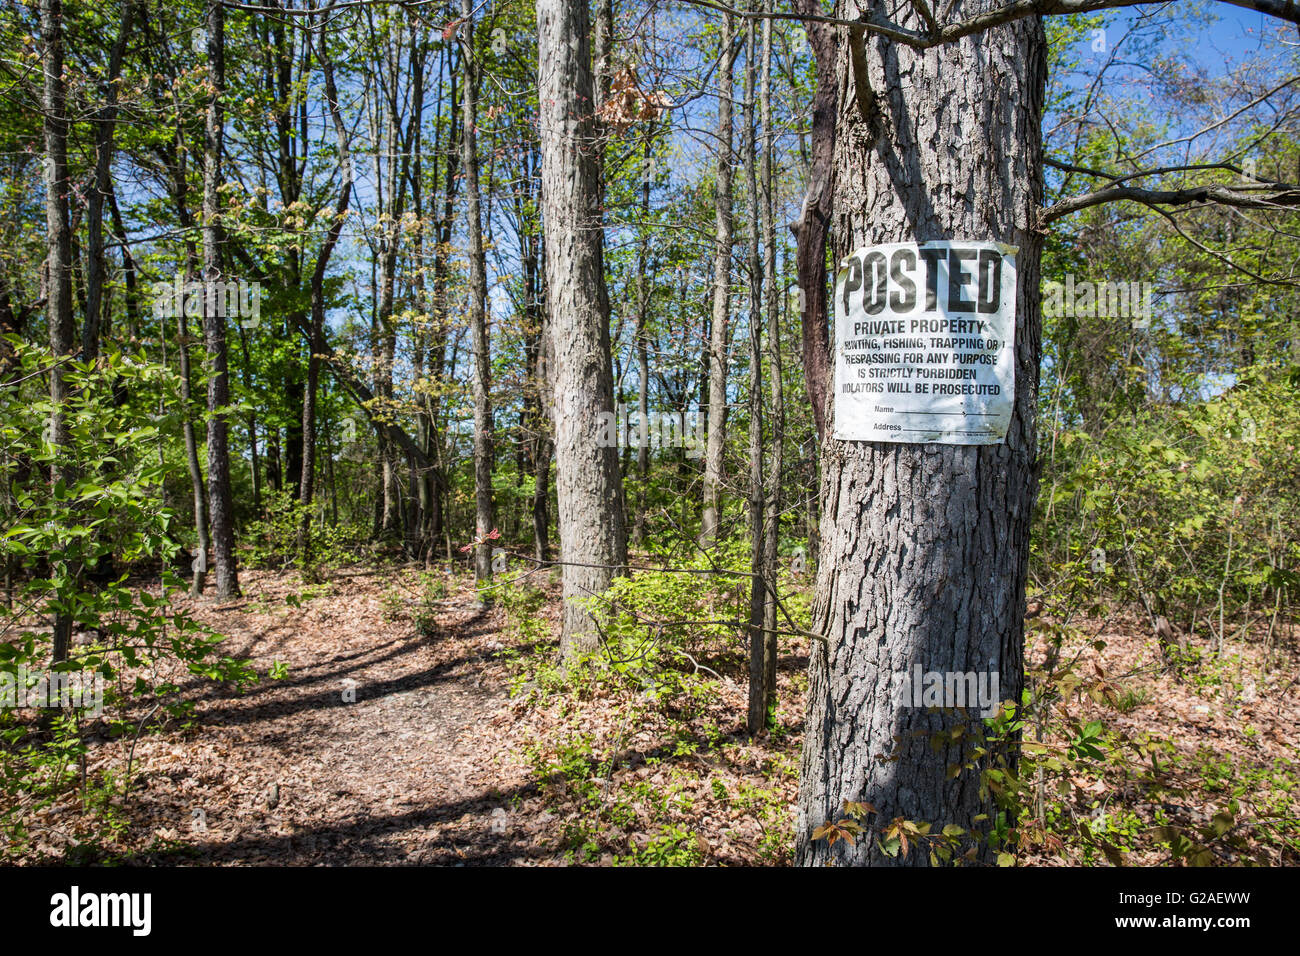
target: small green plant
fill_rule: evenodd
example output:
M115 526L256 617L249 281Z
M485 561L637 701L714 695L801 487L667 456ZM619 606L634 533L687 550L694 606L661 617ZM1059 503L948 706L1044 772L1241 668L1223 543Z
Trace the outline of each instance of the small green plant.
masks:
M765 788L742 783L734 803L735 809L748 810L758 821L761 828L759 847L759 858L769 865L787 865L792 857L792 809L777 787ZM772 778L791 777L795 775L794 766L778 763L769 770Z
M447 595L447 586L445 578L436 572L425 572L420 577L421 589L411 614L412 621L420 637L429 638L437 636L440 630L438 620L442 610L442 605Z
M702 865L704 854L699 838L680 825L670 824L665 826L643 846L634 848L630 854L615 857L614 864L618 866L690 867Z
M546 591L532 584L522 573L511 576L503 576L494 590L494 599L505 611L508 632L524 643L536 643L543 640L549 635L550 623L539 613L547 600Z
M392 623L404 618L407 612L407 599L405 593L399 588L388 588L380 598L381 618L388 623Z
M298 534L304 516L304 512L295 495L287 491L267 490L264 494L264 515L248 525L247 538L251 545L246 552L244 560L251 567L276 569L290 566L294 563L297 552Z
M1119 695L1116 707L1121 713L1130 713L1150 702L1150 691L1145 688L1135 688L1131 687L1126 689Z

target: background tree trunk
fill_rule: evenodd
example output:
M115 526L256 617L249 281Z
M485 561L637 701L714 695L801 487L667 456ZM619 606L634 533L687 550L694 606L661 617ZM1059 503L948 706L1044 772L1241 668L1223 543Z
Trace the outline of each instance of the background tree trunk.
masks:
M780 336L781 317L777 281L774 176L775 135L771 104L772 21L766 18L762 26L762 49L760 69L760 119L763 130L761 161L761 219L763 234L764 309L767 317L767 357L771 403L770 415L771 450L767 465L762 575L767 588L764 598L763 626L764 630L763 693L765 701L765 713L772 714L776 703L777 634L777 609L775 595L782 501L781 490L785 417Z
M125 47L130 31L133 6L132 0L125 0L117 38L111 50L108 69L103 86L104 105L96 111L94 133L95 154L94 181L87 198L87 234L88 240L86 309L83 326L82 343L83 361L93 361L98 355L102 323L108 313L104 306L104 290L106 269L103 220L106 200L113 188L110 180L119 88Z
M374 156L375 183L379 184L377 199L383 218L381 230L379 292L374 343L376 348L375 388L386 414L394 414L394 366L397 359L397 320L394 316L399 253L403 237L401 223L406 210L411 155L401 136L402 105L398 90L402 50L392 42L379 40L382 49L375 87L376 105L375 137L383 146ZM382 505L379 511L379 529L389 538L410 540L401 490L401 475L403 467L398 448L381 437L379 474Z
M706 548L716 542L721 514L721 491L726 435L730 296L732 253L733 196L732 191L732 138L733 134L732 103L733 76L736 47L734 39L734 18L729 13L722 21L722 58L719 70L718 115L718 153L716 175L714 259L712 313L708 352L709 378L706 444L703 480L703 506L701 528L701 542Z
M342 181L331 224L319 252L310 280L310 301L311 315L308 337L309 354L307 379L302 413L303 453L299 498L302 508L297 545L300 563L305 571L311 564L311 525L316 481L317 411L319 403L319 380L324 351L325 294L324 287L325 273L342 230L352 191L353 169L343 121L339 107L333 64L328 48L328 37L324 27L319 32L317 54L321 62L329 111L337 139Z
M476 126L477 69L475 61L472 0L461 0L461 14L465 21L461 33L464 45L465 80L462 98L463 123L461 149L465 180L469 261L468 305L474 367L473 380L475 519L477 545L475 549L475 578L481 599L488 603L491 592L483 590L492 580L492 543L486 538L494 527L492 484L493 460L493 428L490 398L490 352L486 314L487 286L480 197Z
M183 409L182 425L188 471L191 485L198 553L193 559L191 567L192 573L191 594L196 597L202 595L206 581L207 564L211 553L208 531L207 498L198 451L197 438L193 420L194 412L192 393L192 370L189 351L189 333L183 302L177 302L178 356L180 371L180 386ZM191 275L197 277L197 270L191 269Z
M550 561L549 512L550 470L552 453L551 422L546 410L551 406L552 394L548 373L553 364L548 354L550 339L546 329L547 324L542 277L542 240L539 228L526 242L522 263L524 268L527 324L525 351L527 359L525 402L528 410L530 462L535 483L531 503L534 557L538 561Z
M854 845L810 840L814 827L841 817L844 800L867 801L879 811L867 821L874 827L898 817L987 833L991 823L974 819L992 810L972 770L949 780L947 768L966 757L967 741L933 751L929 735L962 722L978 738L984 731L976 709L957 716L896 704L892 676L920 664L926 671L998 672L1001 698L1018 701L1023 681L1023 611L1030 522L1034 503L1035 412L1040 344L1038 207L1042 195L1040 123L1045 81L1046 45L1040 20L1031 17L927 52L867 38L864 61L873 89L880 92L879 109L864 120L850 95L841 118L834 166L835 250L838 258L857 247L887 242L953 239L994 240L1017 245L1015 409L1005 444L988 446L919 445L826 439L823 445L823 537L812 625L828 642L813 646L797 832L797 859L800 864L927 865L925 851L889 859L865 836ZM849 51L839 53L840 83L854 85ZM842 0L835 15L854 19L861 11L855 0ZM964 4L964 17L995 3ZM987 860L990 847L983 841L977 857Z
M839 91L838 70L840 44L836 27L822 22L806 21L804 25L816 62L817 85L812 104L811 142L807 190L799 218L790 227L796 238L797 303L801 311L801 346L805 380L819 441L826 435L825 405L830 383L829 328L826 255L828 235L833 206L833 167ZM820 0L793 0L796 11L805 15L821 14Z
M756 734L766 727L767 720L767 696L764 685L766 643L763 628L766 587L764 575L764 494L762 452L763 409L762 404L762 298L763 276L759 248L759 199L757 178L755 81L757 69L754 20L748 19L745 24L746 57L744 78L745 92L742 157L745 165L749 226L747 244L749 354L748 433L748 508L751 560L749 635L750 662L747 725L750 735Z
M254 514L259 521L263 514L261 472L258 438L258 426L256 412L250 408L246 416L246 423L251 461L251 470ZM252 364L249 346L249 338L247 330L240 326L239 336L243 360L242 375L244 388L247 393L252 394L253 389L252 376Z
M49 343L53 359L58 363L74 352L74 330L71 270L71 230L68 193L66 91L63 74L64 60L62 9L60 0L41 0L40 18L43 52L43 84L44 182L46 193L46 290ZM54 364L49 373L51 412L47 439L65 457L70 438L64 409L69 393L62 364ZM52 658L55 663L67 660L71 639L72 617L68 612L54 615ZM52 470L51 483L70 481L72 477L64 457Z
M234 556L235 537L226 409L230 403L225 317L218 312L213 284L223 280L221 248L219 193L223 129L224 61L224 8L215 0L209 0L207 14L207 55L212 92L206 113L203 182L204 329L208 368L208 475L213 567L217 600L226 600L240 595Z
M644 136L641 193L641 222L637 256L637 297L635 339L638 375L638 405L639 439L637 449L637 486L632 540L639 547L644 540L646 523L646 491L648 482L650 454L649 441L649 380L648 327L651 291L647 274L650 231L650 200L654 166L653 149L654 126L652 122Z

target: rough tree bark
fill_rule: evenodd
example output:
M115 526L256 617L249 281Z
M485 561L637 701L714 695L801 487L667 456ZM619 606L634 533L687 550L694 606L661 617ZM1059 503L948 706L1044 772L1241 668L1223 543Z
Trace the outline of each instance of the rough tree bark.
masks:
M603 591L626 561L626 522L617 446L603 437L614 406L600 202L600 145L594 115L587 0L537 0L538 62L543 214L546 233L546 275L549 325L554 351L555 420L558 506L564 597L562 651L569 660L595 648L599 641L589 614L575 603Z
M963 717L896 703L892 676L918 665L929 671L997 672L1001 699L1018 700L1023 682L1023 591L1035 486L1035 408L1040 348L1039 267L1041 240L1034 227L1042 191L1040 122L1045 80L1046 41L1039 19L1028 18L924 52L867 37L858 60L876 95L856 81L848 43L839 51L840 129L834 150L834 240L837 257L859 246L888 242L951 239L995 240L1017 245L1015 407L1005 444L988 446L919 445L826 439L823 445L823 534L812 628L827 639L813 647L797 832L797 859L800 864L927 865L926 852L886 858L866 836L853 844L810 839L815 826L841 817L845 800L869 802L879 812L865 821L875 828L898 817L987 833L990 823L975 818L992 810L973 771L949 779L947 768L965 758L966 741L932 749L930 735L958 723L982 737L978 710ZM857 0L840 0L835 15L850 20L865 12ZM963 17L1000 4L999 0L963 3ZM903 21L921 30L925 24L909 10ZM988 842L981 841L976 858L988 859Z

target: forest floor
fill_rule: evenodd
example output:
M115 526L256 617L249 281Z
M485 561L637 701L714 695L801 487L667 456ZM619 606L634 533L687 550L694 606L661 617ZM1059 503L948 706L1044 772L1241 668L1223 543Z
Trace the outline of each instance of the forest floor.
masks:
M35 838L16 862L224 865L461 865L672 864L777 865L790 863L808 648L783 643L774 729L752 741L744 732L745 658L737 641L690 647L692 663L644 688L606 679L574 680L555 663L559 587L545 579L534 606L478 607L468 578L435 571L350 569L312 586L294 572L244 572L244 597L228 604L177 598L176 603L228 638L222 653L251 659L261 673L279 661L288 674L241 691L177 674L195 710L187 722L158 718L144 734L97 738L87 765L91 776L132 766L129 793L111 792L90 815L83 797L61 801L30 820ZM1115 849L1137 864L1169 863L1167 848L1152 849L1152 827L1207 828L1226 812L1240 840L1214 848L1201 862L1300 862L1296 754L1300 746L1295 637L1279 641L1274 669L1260 677L1259 646L1245 643L1179 681L1162 670L1156 645L1130 617L1090 623L1072 654L1095 694L1071 694L1060 707L1064 729L1103 719L1108 729L1104 760L1069 764L1067 795L1052 802L1050 831L1080 836L1063 850L1050 837L1020 854L1028 864L1105 863ZM1043 660L1042 628L1034 628L1027 655L1031 668Z
M196 706L188 725L157 719L143 735L95 739L89 773L132 765L130 795L108 798L109 829L98 827L89 843L81 800L64 800L30 821L38 837L23 855L23 862L101 862L134 865L359 865L555 865L581 860L613 863L612 853L573 854L574 823L592 807L563 808L570 781L589 790L597 770L591 751L574 744L559 696L548 707L530 684L512 698L509 687L553 662L554 640L542 647L505 627L503 610L476 607L469 578L446 576L446 593L415 626L430 575L400 570L338 572L327 584L305 585L297 573L244 572L242 599L225 604L177 597L172 603L227 637L222 653L251 660L262 674L278 661L289 674L243 691L173 675ZM789 833L782 811L793 802L798 737L751 745L737 721L732 731L739 743L727 785L756 797L757 821L740 805L735 833L707 851L693 830L716 831L712 817L696 821L689 836L657 842L649 831L664 813L647 812L646 832L636 833L635 814L621 816L633 848L736 864L782 860ZM627 707L615 703L586 722L592 737L622 718L625 734L618 768L642 785L638 793L687 819L690 800L672 780L691 759L679 746L668 746L675 766L664 766L651 752L666 745L643 727L627 728ZM732 681L731 692L710 705L743 714L743 689ZM772 757L785 767L777 796L769 795ZM558 623L558 605L551 600L536 620Z

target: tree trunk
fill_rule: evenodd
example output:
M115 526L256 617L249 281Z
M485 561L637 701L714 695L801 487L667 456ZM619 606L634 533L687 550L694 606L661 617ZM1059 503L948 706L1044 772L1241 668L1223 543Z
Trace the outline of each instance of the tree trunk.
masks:
M194 421L202 417L203 407L195 405L193 390L193 371L190 355L191 343L185 297L181 296L172 300L176 314L178 355L183 418L182 427L188 473L191 485L197 552L191 563L192 581L190 595L197 597L203 595L211 556L211 544L209 536L207 493L199 457L199 448ZM181 148L184 131L178 116L168 165L169 189L177 217L188 235L185 241L185 283L202 283L202 274L198 247L191 237L195 224L186 198L186 151ZM115 215L115 224L120 235L125 232L114 194L110 193ZM161 338L165 362L166 339L164 334ZM160 398L159 415L164 412Z
M712 317L708 350L709 385L701 531L701 542L706 548L716 542L721 514L721 489L726 435L730 294L732 255L732 78L736 54L733 17L729 14L724 18L722 32L722 59L719 71L718 115L718 153L716 175L714 262Z
M877 812L865 821L875 829L899 817L988 835L994 810L974 770L949 779L948 768L970 758L971 739L985 736L977 708L960 715L899 703L894 675L913 670L998 674L1000 699L1018 701L1023 683L1023 611L1030 522L1034 503L1035 410L1040 347L1039 268L1041 241L1034 224L1042 192L1040 123L1045 81L1046 43L1040 20L1030 17L926 52L867 38L861 62L880 98L874 111L871 91L858 88L860 110L849 97L835 149L835 250L838 257L858 247L886 242L952 239L995 240L1019 246L1015 341L1015 404L1007 439L1000 445L968 446L833 440L823 442L823 532L812 628L827 639L813 647L797 833L797 859L800 864L927 865L924 849L890 859L865 832L855 844L811 839L813 828L842 816L844 800L869 802ZM966 727L966 739L932 748L931 737L955 725ZM855 82L849 50L840 50L839 82L852 90ZM842 0L835 15L856 18L858 4ZM995 0L963 5L963 17L998 4ZM988 860L992 849L984 839L976 847L976 860ZM905 25L923 31L923 21L908 12Z
M747 18L745 28L746 57L744 78L745 92L742 156L745 167L748 214L747 254L749 350L748 439L748 511L751 560L749 631L749 650L750 654L747 729L752 736L764 729L767 722L767 701L764 686L766 644L763 631L764 607L766 600L763 559L764 547L764 494L762 464L762 291L763 279L759 248L759 198L756 172L755 89L756 74L754 21Z
M208 475L213 565L217 600L227 600L240 595L234 556L234 520L226 408L230 405L225 318L217 307L216 283L223 280L222 268L219 201L220 169L223 135L224 57L224 9L217 0L209 0L207 12L207 55L212 92L206 113L203 182L204 333L208 367Z
M839 86L837 75L840 46L835 26L818 21L805 21L805 27L816 62L817 88L812 101L811 144L807 191L799 218L790 227L796 238L797 305L801 312L801 344L805 381L819 441L826 436L825 406L830 380L826 254L828 234L833 208L833 169ZM820 0L794 0L796 11L808 16L821 14Z
M254 514L260 519L263 513L262 504L261 471L258 438L257 414L251 408L246 417L250 448ZM242 374L245 391L252 395L251 360L247 332L241 325L239 335L243 359Z
M610 96L613 74L614 15L613 0L593 0L596 7L596 20L593 33L593 53L595 74L594 81L595 107L598 112L604 105ZM584 9L590 10L590 5Z
M639 547L644 539L646 523L646 492L649 474L649 384L648 329L650 298L650 287L647 275L647 265L650 227L650 202L653 154L653 123L645 136L643 148L643 171L640 238L637 256L637 305L635 337L637 355L639 436L637 459L637 483L633 541Z
M784 426L784 402L780 336L780 318L776 263L774 173L773 169L775 142L771 103L772 21L765 18L763 25L760 85L760 119L763 130L761 169L762 224L764 255L764 305L768 328L767 356L771 399L771 451L766 479L766 512L762 574L766 587L763 621L764 633L763 691L766 714L774 712L776 700L777 635L776 572L780 525Z
M436 139L434 153L445 157L441 212L435 222L433 253L432 327L429 331L426 352L430 386L424 397L424 431L426 443L421 446L426 456L425 473L430 506L427 528L430 552L438 541L444 542L447 561L452 561L448 515L449 511L448 495L450 487L443 458L444 445L438 432L441 387L447 365L447 355L449 254L454 218L456 189L461 178L458 173L460 123L458 119L460 72L451 62L448 84L447 144L441 151ZM447 51L444 63L455 60L453 47ZM437 118L442 116L440 98Z
M400 225L405 209L409 155L402 146L399 134L399 104L396 97L397 69L396 56L389 53L389 44L384 43L385 57L380 67L385 73L385 79L376 85L376 96L382 100L377 110L383 128L378 140L388 148L386 162L382 150L375 151L375 183L379 184L378 206L384 214L380 245L380 294L377 316L377 343L379 352L376 363L375 393L382 398L385 414L392 415L394 364L396 360L397 325L393 315L399 246L402 237ZM382 533L395 538L402 535L404 528L398 449L381 439L381 489L383 501L380 523Z
M74 352L74 330L71 275L71 231L68 193L66 91L63 74L64 54L61 0L41 0L40 21L43 51L43 86L44 182L46 194L46 280L47 316L50 350L56 363ZM69 467L70 454L66 447L70 439L64 407L70 396L62 365L53 364L49 372L51 411L48 432L49 443L57 449L58 458L51 475L52 482L69 482L72 477ZM55 664L67 660L71 641L72 615L66 611L54 615L52 659Z
M551 428L546 409L550 407L551 392L548 371L553 365L548 353L550 338L547 332L542 273L542 239L539 230L524 243L525 252L522 258L525 285L527 325L525 347L528 363L525 401L529 410L530 448L531 466L535 483L531 506L535 560L548 563L550 556L549 525L550 464L552 455ZM519 222L528 221L521 210Z
M283 207L291 207L301 199L304 166L300 163L298 151L308 149L308 143L295 129L295 101L305 99L296 95L294 39L298 31L288 30L283 20L262 18L258 25L270 35L264 38L266 52L265 83L267 95L273 98L275 105L273 117L276 141L275 172L280 201ZM278 493L299 493L301 488L302 458L301 410L305 398L300 363L295 360L286 363L282 384L286 405L300 412L285 423L281 439L278 428L274 445L273 486ZM293 246L285 250L280 281L286 289L301 289L303 257L300 248ZM283 334L297 357L298 339L295 333L306 321L306 313L296 307L284 315ZM300 118L304 107L300 105L297 112Z
M320 371L324 347L325 296L324 289L325 272L342 230L352 191L352 165L344 126L339 106L332 61L328 49L328 35L323 27L319 33L317 54L321 62L329 111L336 135L342 173L342 180L331 223L317 257L310 282L311 320L308 338L309 352L307 381L304 396L302 421L303 437L303 457L299 498L302 509L297 545L301 567L308 568L311 560L311 514L315 491L316 425Z
M474 48L473 0L461 0L461 14L465 21L462 31L466 71L462 102L463 128L461 138L462 163L465 179L469 260L468 304L473 356L475 519L476 530L475 575L480 598L487 603L491 592L484 590L492 580L492 543L487 537L493 528L493 498L492 494L493 450L492 417L490 402L490 349L486 316L487 285L480 199L476 128L477 76Z
M317 297L323 298L323 292L313 280L311 292L312 300L311 317L308 338L309 347L308 368L302 411L303 456L299 488L299 502L301 506L296 543L299 565L305 574L311 563L311 512L315 489L316 429L316 414L320 372L319 349L323 327L324 313L323 302L317 307Z
M105 201L112 187L110 179L119 88L123 59L133 11L133 0L125 0L118 35L111 50L108 69L103 86L105 102L96 114L94 132L95 155L94 182L87 199L87 233L88 237L86 310L83 324L82 345L83 361L94 361L98 355L104 311L103 298L106 269L103 225Z
M594 649L599 642L589 613L575 603L601 593L626 562L625 510L616 443L608 440L614 415L607 296L604 277L602 211L600 207L600 141L594 117L587 0L537 0L543 215L547 237L546 266L549 320L555 359L554 373L557 485L564 597L562 651L569 660Z
M205 588L207 567L211 549L208 531L207 499L198 451L197 438L193 421L192 372L189 350L189 331L183 302L177 301L178 358L180 366L180 386L183 409L182 426L188 472L190 476L198 553L191 564L192 575L191 594L196 597L201 596ZM197 269L191 267L190 276L197 276ZM191 250L191 260L195 257Z
M410 184L414 214L417 221L424 222L423 186L425 179L423 161L424 139L424 82L415 83L412 112L421 118L409 132L412 161L410 165ZM431 521L435 499L434 484L429 469L413 466L415 470L415 503L417 511L414 552L417 558L427 563L432 550ZM412 322L411 327L413 354L413 381L420 381L424 376L428 352L429 333L426 322ZM411 75L423 78L428 70L427 28L422 28L416 37L410 64ZM425 315L429 315L430 307L426 286L426 269L416 271L413 282L413 294L416 310ZM421 396L425 401L416 402L416 442L425 449L432 430L423 413L428 396ZM414 255L417 262L425 262L426 232L421 229L414 238ZM433 159L431 181L436 181L438 165L436 154ZM331 489L332 501L335 494L331 467ZM445 65L445 56L440 59L440 68ZM441 88L442 75L440 71L438 84Z

